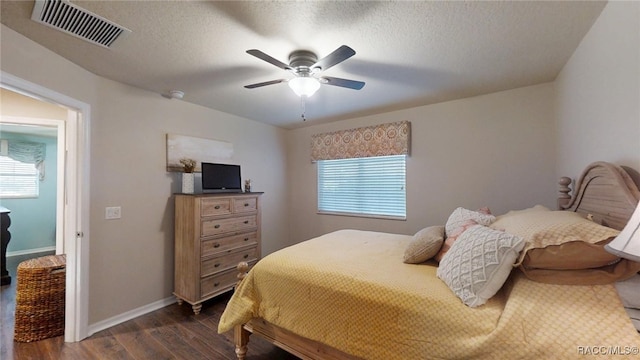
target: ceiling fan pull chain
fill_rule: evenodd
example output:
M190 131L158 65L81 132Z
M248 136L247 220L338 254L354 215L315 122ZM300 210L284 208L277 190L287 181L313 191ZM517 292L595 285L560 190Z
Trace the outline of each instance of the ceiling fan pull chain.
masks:
M306 111L305 104L305 100L306 96L302 96L300 97L301 101L301 107L302 113L301 117L304 123L305 120L306 121L305 113Z

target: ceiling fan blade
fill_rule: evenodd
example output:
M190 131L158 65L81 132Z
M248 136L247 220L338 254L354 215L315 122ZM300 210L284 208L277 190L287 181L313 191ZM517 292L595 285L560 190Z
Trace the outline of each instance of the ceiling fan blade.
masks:
M276 84L283 82L284 82L288 81L284 79L277 79L279 80L275 80L247 85L243 86L248 89L251 89L264 86Z
M311 67L312 70L318 68L319 68L323 71L328 69L333 66L355 55L355 51L351 48L345 45L342 45L337 49L330 54L319 60L313 65Z
M272 64L276 66L285 70L292 70L292 69L289 65L282 62L274 58L259 50L255 49L251 49L246 51L247 53L256 57L262 60Z
M363 88L365 84L364 82L346 79L331 77L324 76L320 78L323 83L329 85L338 86L352 89L359 90Z

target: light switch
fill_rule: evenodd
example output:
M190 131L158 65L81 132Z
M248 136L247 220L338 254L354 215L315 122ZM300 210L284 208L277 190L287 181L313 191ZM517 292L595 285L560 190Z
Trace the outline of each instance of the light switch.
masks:
M106 207L105 210L105 219L120 219L121 217L121 208L122 207L119 206L115 207Z

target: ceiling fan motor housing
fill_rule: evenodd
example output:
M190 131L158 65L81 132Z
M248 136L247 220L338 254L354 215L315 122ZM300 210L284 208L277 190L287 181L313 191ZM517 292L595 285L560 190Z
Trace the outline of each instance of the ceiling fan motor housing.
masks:
M312 70L309 68L317 62L317 58L316 54L310 51L304 50L298 50L291 53L289 57L290 66L294 69L297 74L307 74Z

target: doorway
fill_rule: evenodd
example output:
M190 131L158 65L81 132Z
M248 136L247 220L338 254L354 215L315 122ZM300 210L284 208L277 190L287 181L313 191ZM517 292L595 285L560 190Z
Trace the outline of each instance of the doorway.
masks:
M3 206L12 210L11 217L12 221L11 230L14 237L19 237L10 243L8 251L9 256L20 256L54 251L57 255L64 253L64 218L65 148L65 126L68 109L45 103L39 110L57 119L28 116L37 113L32 110L37 107L39 100L32 99L5 89L0 89L3 110L0 118L1 146L14 141L20 144L35 144L43 146L42 163L38 166L39 178L30 194L9 194L1 199ZM0 148L0 155L11 156L4 145L5 154ZM16 116L12 114L20 114L26 116ZM47 106L57 111L53 112Z
M88 277L89 231L88 227L89 175L89 128L90 106L85 103L41 86L2 72L0 87L46 103L55 104L66 109L66 119L34 125L55 127L58 135L58 142L62 150L58 152L58 164L64 164L62 168L58 167L56 231L56 253L65 253L67 261L66 268L65 323L65 342L79 341L88 336ZM13 123L21 121L35 121L26 119L7 118Z

